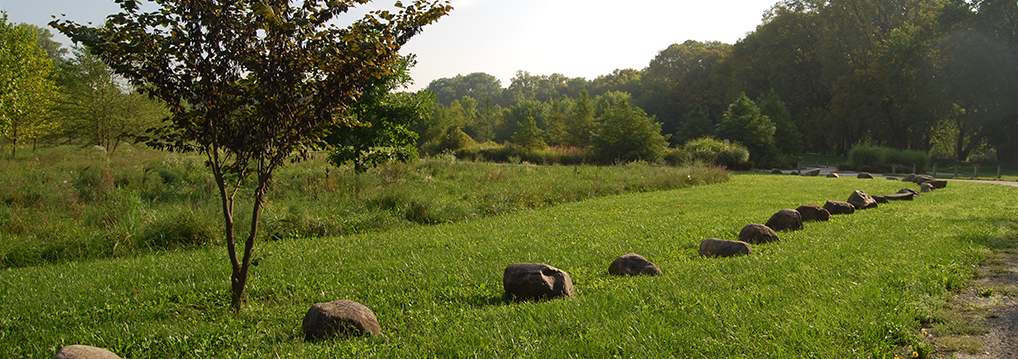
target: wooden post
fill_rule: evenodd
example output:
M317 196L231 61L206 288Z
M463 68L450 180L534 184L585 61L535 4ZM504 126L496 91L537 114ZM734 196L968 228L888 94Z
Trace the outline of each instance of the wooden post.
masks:
M957 162L954 166L954 176L952 177L958 177L958 166Z
M916 172L916 166L917 165L913 164L912 173L915 174Z
M897 173L897 166L896 164L892 164L892 174Z
M1002 170L1001 165L998 165L997 178L999 181L1001 178Z
M973 164L974 174L973 178L978 178L978 164Z
M935 162L933 165L933 176L935 177L937 174L937 166Z

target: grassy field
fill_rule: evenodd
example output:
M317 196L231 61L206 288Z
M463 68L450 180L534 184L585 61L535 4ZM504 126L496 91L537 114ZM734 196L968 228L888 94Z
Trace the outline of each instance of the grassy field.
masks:
M218 246L222 237L221 209L213 181L201 158L128 147L108 156L104 151L68 146L28 151L19 159L0 162L0 268L30 266L64 261L97 259L204 246ZM311 160L281 168L268 196L261 223L261 237L273 239L313 238L469 220L621 193L661 190L725 181L729 173L715 168L670 166L635 163L618 166L541 166L466 162L448 158L427 159L409 164L390 164L356 174L351 168L330 166L321 154L315 154ZM250 213L250 202L240 202L238 227L246 231Z
M992 252L1014 245L1018 188L959 182L910 202L891 203L821 223L808 223L804 230L781 234L781 242L754 246L753 256L722 259L697 257L698 241L710 237L733 239L744 224L764 221L779 209L832 199L843 200L856 188L873 194L890 193L913 184L892 181L740 174L718 185L608 197L457 223L335 237L262 242L246 305L239 315L228 314L228 267L223 249L215 248L0 270L0 357L49 357L62 345L85 344L108 348L126 358L221 357L769 357L890 357L915 350L925 356L930 350L920 341L919 327L946 325L942 314L948 298L976 273L974 266ZM300 331L301 318L311 304L341 299L354 299L373 309L382 326L383 336L305 342ZM516 262L545 262L571 273L578 293L573 299L511 304L502 300L501 275L506 265ZM608 263L628 251L642 254L662 268L664 276L625 278L607 276Z

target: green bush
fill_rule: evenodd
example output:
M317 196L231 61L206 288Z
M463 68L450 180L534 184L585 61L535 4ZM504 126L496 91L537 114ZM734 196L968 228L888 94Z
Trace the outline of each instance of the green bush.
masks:
M887 172L892 170L896 166L907 171L911 170L914 165L916 171L923 171L929 163L929 157L927 153L921 151L909 150L899 150L887 147L870 145L857 145L849 153L849 162L845 169L860 171L879 172Z
M705 137L685 143L684 150L686 159L686 163L703 163L721 166L732 169L744 169L749 159L749 151L744 147L736 143L725 143L709 137Z

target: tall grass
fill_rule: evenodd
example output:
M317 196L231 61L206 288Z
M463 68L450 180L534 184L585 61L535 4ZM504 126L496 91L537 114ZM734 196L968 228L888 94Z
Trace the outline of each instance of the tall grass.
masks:
M99 150L73 147L42 148L32 156L0 163L0 261L0 267L21 267L63 261L126 256L134 253L220 244L222 235L222 220L214 183L201 158L138 148L123 149L112 157ZM542 166L464 162L449 158L383 166L360 174L347 167L333 167L320 157L282 169L276 177L263 216L262 237L270 240L341 235L386 229L460 221L625 192L658 190L725 181L728 175L722 170L703 167L682 168L636 163L619 166ZM246 231L245 214L250 212L250 204L242 203L237 210L242 214L238 228Z
M229 313L228 268L220 249L169 252L107 260L0 270L0 357L49 358L59 345L86 344L107 348L126 358L207 357L238 358L273 357L326 358L365 357L613 357L890 358L924 350L920 328L943 321L936 313L976 273L973 266L992 252L1014 245L1018 188L953 182L948 187L906 202L889 203L782 234L779 242L753 246L753 256L733 258L702 258L697 255L697 242L708 237L734 239L744 224L764 221L777 210L831 199L844 200L854 189L880 195L916 185L902 182L788 176L736 175L726 184L606 197L478 220L373 233L260 243L247 303L240 316ZM381 322L383 336L304 342L299 322L311 304L340 299L353 299L370 307ZM502 301L502 269L513 262L545 262L571 273L578 294L573 299L518 303ZM605 272L613 259L630 251L646 256L665 272L659 277L612 277Z
M859 145L850 150L849 155L849 162L844 169L851 170L877 172L888 172L892 170L896 167L910 172L914 166L916 172L924 171L930 162L928 154L922 151L908 150L900 150L886 147L869 145Z

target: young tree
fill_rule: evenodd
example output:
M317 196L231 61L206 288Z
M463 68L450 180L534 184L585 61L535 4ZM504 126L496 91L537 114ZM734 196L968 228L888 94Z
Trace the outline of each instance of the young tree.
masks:
M545 132L538 128L537 124L533 116L528 116L526 121L518 124L519 130L512 135L512 139L515 144L524 148L529 151L545 149L547 145L543 138Z
M597 128L591 138L592 151L604 162L621 161L632 161L639 160L654 161L661 157L668 145L666 137L661 134L661 124L656 122L641 109L630 105L627 99L622 98L619 102L605 101L601 115L597 119Z
M51 130L54 126L49 120L49 109L56 94L56 89L52 74L53 65L47 53L37 46L37 34L30 28L23 25L15 25L7 22L7 15L4 11L0 17L0 134L11 142L11 158L15 156L18 147L22 145L24 140L35 139Z
M570 108L566 118L567 144L576 147L588 147L590 138L596 127L594 119L595 109L594 103L587 90L582 90L579 95Z
M91 27L68 21L55 21L49 24L90 49L103 61L151 95L166 101L173 115L168 125L152 133L150 144L179 151L197 151L205 155L221 200L228 256L231 263L232 309L241 310L261 212L275 170L288 161L306 158L309 150L319 145L329 128L365 126L360 120L346 115L370 80L393 74L400 47L424 27L452 10L447 2L417 0L408 5L397 2L398 13L376 9L343 29L330 22L364 0L304 0L295 4L288 0L159 0L150 5L160 7L155 12L141 12L141 0L117 0L123 12L109 16L102 27ZM254 179L251 219L242 255L238 256L235 232L235 206L237 193L250 176Z
M774 141L777 149L782 155L797 155L803 152L802 134L798 130L792 120L789 112L775 90L771 89L768 93L757 98L756 103L760 110L761 115L767 116L775 125Z
M727 108L723 115L721 123L717 127L715 136L719 139L725 139L741 143L747 147L750 153L750 158L756 165L767 166L777 151L774 142L775 124L766 116L761 114L759 107L743 93Z

